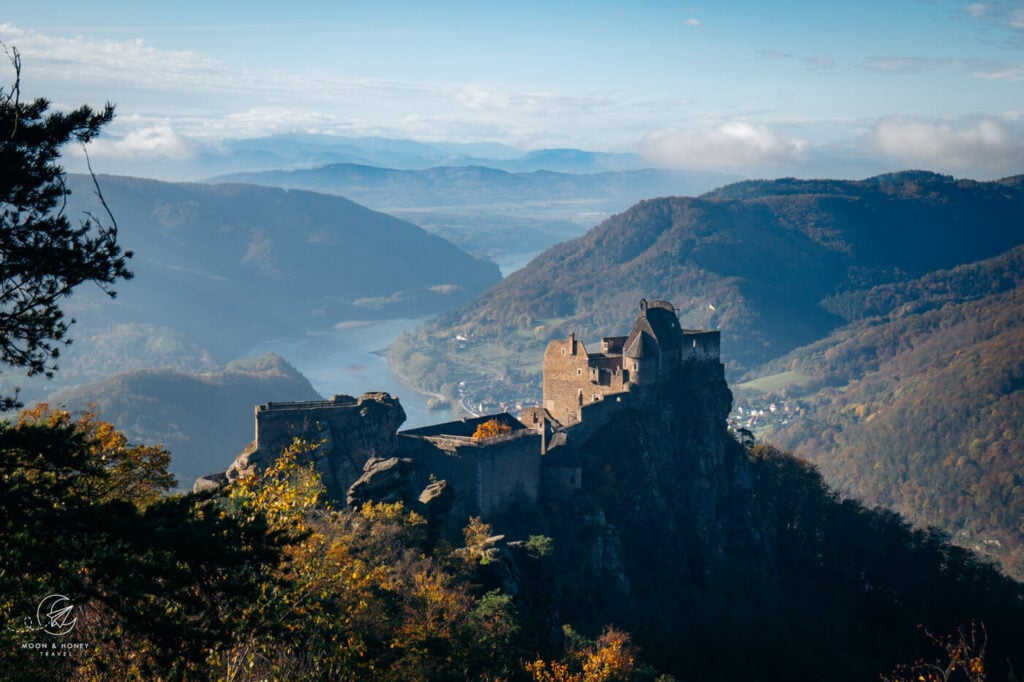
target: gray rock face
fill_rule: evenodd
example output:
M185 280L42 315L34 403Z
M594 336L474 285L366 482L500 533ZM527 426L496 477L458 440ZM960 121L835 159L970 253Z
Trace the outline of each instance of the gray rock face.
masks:
M420 494L418 500L425 510L428 521L433 521L447 516L451 512L455 497L453 487L445 480L429 483Z
M392 457L387 459L374 458L367 461L362 474L347 491L346 504L351 507L359 507L368 502L404 502L412 497L412 489L411 475L415 468L414 460L407 458Z
M227 474L223 472L200 477L196 480L193 486L193 493L199 493L219 489L228 484Z
M569 444L582 460L584 491L547 518L556 541L572 546L581 570L601 587L601 599L621 603L635 599L656 599L685 591L685 585L701 580L705 571L713 571L728 546L758 543L751 533L756 523L737 523L736 509L745 509L752 485L748 462L740 446L724 430L732 399L720 363L687 363L676 381L633 394L629 406L609 421ZM656 581L655 576L677 575L674 585ZM671 554L651 551L652 547L683 548Z

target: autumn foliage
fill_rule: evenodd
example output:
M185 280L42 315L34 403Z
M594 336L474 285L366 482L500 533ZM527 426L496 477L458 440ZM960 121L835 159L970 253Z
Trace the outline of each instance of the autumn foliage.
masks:
M612 627L607 627L595 642L576 648L571 648L563 659L546 661L539 658L532 662L526 663L524 667L534 682L627 682L648 678L650 671L642 669L637 660L637 652L631 641L629 634Z
M512 432L512 426L493 418L479 424L474 432L472 436L473 439L480 440L494 437Z

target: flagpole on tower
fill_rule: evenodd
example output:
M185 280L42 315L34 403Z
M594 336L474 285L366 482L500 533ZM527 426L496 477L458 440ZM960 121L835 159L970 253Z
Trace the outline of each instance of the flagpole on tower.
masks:
M712 313L717 309L710 303L708 303L707 308L707 325L706 329L710 331L712 330L711 323Z

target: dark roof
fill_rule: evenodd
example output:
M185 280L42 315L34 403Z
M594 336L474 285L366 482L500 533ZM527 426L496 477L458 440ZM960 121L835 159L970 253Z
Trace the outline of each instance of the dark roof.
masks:
M682 345L682 333L677 315L671 303L658 300L649 302L641 299L639 315L624 345L623 354L633 358L640 358L680 349Z
M477 428L480 424L493 419L512 428L513 432L527 428L524 424L507 412L500 413L465 419L413 429L399 432L405 435L425 437L455 436L466 437L472 437Z

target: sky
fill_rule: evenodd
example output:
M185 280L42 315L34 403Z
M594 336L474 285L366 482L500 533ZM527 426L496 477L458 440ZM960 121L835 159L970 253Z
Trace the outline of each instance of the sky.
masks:
M623 2L357 1L59 1L11 3L0 16L0 41L22 54L22 97L44 96L60 108L115 102L118 117L89 150L94 166L137 161L140 167L181 160L227 140L296 132L344 136L381 136L425 141L496 142L527 150L564 147L640 154L650 166L718 170L751 176L860 177L913 167L983 180L1024 173L1024 2L928 0L825 2Z

